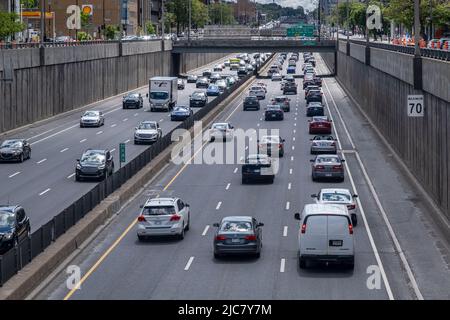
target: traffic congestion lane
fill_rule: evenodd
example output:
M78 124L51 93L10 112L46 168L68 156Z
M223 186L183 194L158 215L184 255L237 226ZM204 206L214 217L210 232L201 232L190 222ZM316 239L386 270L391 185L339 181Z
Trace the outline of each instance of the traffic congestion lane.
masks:
M195 195L193 200L191 196L187 195L186 192L190 193L191 192L190 188L185 187L192 184L192 180L199 176L201 173L202 177L205 170L209 171L210 169L217 171L217 166L208 166L202 170L199 166L188 166L184 173L178 177L169 190L170 192L183 195L183 199L187 199L186 201L190 202L191 208L195 208L195 204L191 201L199 201L196 199L201 198L194 189L194 193ZM175 291L174 289L172 292L166 288L168 287L175 286L175 287L180 286L179 289L182 287L186 289L187 284L195 283L196 284L201 283L201 279L197 279L195 275L198 274L203 275L205 274L201 269L199 273L196 272L189 275L189 277L184 276L180 279L179 275L179 271L174 268L170 268L168 272L169 274L160 281L165 281L168 283L163 283L157 286L160 289L155 291L157 297L160 293L160 295L166 295L173 297L171 294L177 294L178 298L182 290ZM282 211L280 209L284 203L280 203L279 201L270 202L264 201L258 201L262 198L260 197L261 193L261 190L255 191L256 204L259 204L263 207L257 208L259 213L261 212L262 217L261 221L265 222L264 219L267 218L269 219L277 216L274 215L274 211ZM253 206L246 208L245 205L248 201L251 205L253 203L247 199L250 197L246 197L246 193L240 191L230 197L226 196L225 200L232 199L232 201L226 202L228 201L223 201L221 206L218 210L223 210L232 203L237 205L236 209L230 209L230 211L238 210L241 211L250 211L255 212ZM187 258L186 262L191 260L188 271L192 269L193 270L198 267L202 268L202 266L206 265L209 273L220 268L217 265L211 266L211 264L206 263L198 263L203 259L194 255L193 253L186 253L187 256L184 258ZM241 266L240 268L236 268L235 272L228 270L231 268L227 268L228 264L223 262L222 266L231 273L224 273L229 274L230 278L239 280L242 272L248 276L242 280L248 279L251 275L256 274L261 274L256 272L252 272L251 274L247 274L246 272L242 271L242 266L238 260L237 264ZM94 288L100 285L105 285L104 281L97 282L96 276L97 272L96 272L90 276L96 279L90 279L83 284L84 285L83 290L75 293L74 297L76 297L80 294L82 298L84 298L83 293L84 290L89 291L89 287L86 289L87 286L91 286ZM361 279L356 280L354 276L350 280L346 278L341 282L349 283L350 281L349 289L344 291L352 294L355 293L354 290L355 287L358 288L365 285L365 281L360 281ZM121 254L118 254L115 250L107 259L109 260L114 255L114 262L108 263L107 269L110 270L118 267L120 269L124 267L119 265L123 264L123 260L121 263ZM214 196L217 192L221 195L224 193L223 188L224 183L219 183L222 185L222 189L217 191L211 186L220 185L217 181L214 183L205 183L209 190L208 194L208 198L214 198L213 194ZM271 235L279 234L279 239L282 239L281 230L282 228L284 233L284 228L285 227L281 228L282 224L278 224L276 228L278 232L272 231L268 231L265 229L264 237L267 237L267 233ZM309 173L306 169L304 177L300 176L302 178L303 178L300 184L305 184L305 179L311 184L309 177ZM210 287L216 287L213 279L221 279L223 278L217 277L212 277L212 280L206 279L209 285L213 281ZM290 176L292 175L290 170L283 170L279 173L281 178L283 176L282 172L285 172L285 174ZM331 276L328 272L322 281L328 282L330 277L333 277L334 277L332 272ZM289 264L285 267L284 272L277 271L284 274L285 274L287 270L291 270L293 269L291 264ZM123 252L126 255L131 253L129 252L137 248L134 247L127 247L127 253ZM259 260L255 263L259 266L266 268L265 263L261 262L261 264L258 263L264 260ZM274 193L277 194L276 189L276 185L273 185L274 189L270 188L270 194ZM118 251L126 250L120 243L116 249ZM98 274L105 274L100 268L107 268L104 266L100 266ZM263 256L267 255L265 254L267 249L270 255L271 250L264 247ZM280 188L281 192L285 193L286 184L286 180L283 188ZM272 208L267 204L276 203L276 208ZM297 147L298 156L300 157L302 156L301 151ZM206 174L203 176L207 177L213 176L215 180L215 175L211 174ZM201 214L197 218L198 223L201 224ZM241 201L234 200L240 197L244 197L245 199ZM271 243L277 244L277 239L272 239L273 241L268 242ZM235 122L238 120L233 120L235 124L240 126L242 124L239 122ZM211 239L206 242L210 244L208 245L205 243L206 246L211 246ZM183 245L188 242L188 237L183 241ZM292 248L292 251L295 252L296 248L295 243ZM223 283L229 284L228 280L224 278ZM307 200L303 199L301 201L303 205L304 201L310 202L310 199ZM111 277L116 278L116 275L110 275L105 278ZM210 258L205 258L211 263L212 254ZM209 210L213 211L215 207L211 206ZM127 234L123 241L127 241L125 240L130 236ZM292 265L296 266L296 260L292 259L294 264ZM265 212L266 208L270 208L269 212ZM197 243L192 247L196 248L199 244ZM294 273L296 275L294 279L298 279L298 274ZM95 284L87 284L92 280ZM328 290L325 285L324 294ZM289 122L285 120L282 124L286 124ZM362 271L361 275L365 277L365 273ZM358 292L358 297L361 297L361 292ZM284 258L286 263L286 259L289 263L289 258L288 258ZM198 293L200 297L202 295L202 291ZM299 292L296 292L296 296L299 297ZM200 207L203 209L204 205L200 204ZM269 224L269 230L271 223L267 223L265 227ZM238 283L242 283L244 281L235 281ZM213 200L211 205L214 205L215 200ZM180 190L176 187L180 184ZM251 190L256 190L259 186L255 186L256 188ZM209 225L213 222L208 221L210 222L205 225ZM281 250L275 250L277 254ZM236 190L231 187L229 190ZM302 283L299 283L299 286L302 287ZM276 184L278 180L282 180L282 178L276 180ZM135 235L134 236L134 242L136 242ZM194 261L190 258L194 256ZM373 263L373 257L372 260L368 262ZM236 289L244 290L240 287ZM254 119L251 124L254 125ZM314 278L318 281L317 276ZM87 291L85 294L90 295ZM244 297L249 298L249 296L247 295ZM242 117L238 117L239 121ZM192 290L188 290L188 291L192 293ZM291 217L291 222L294 219ZM273 223L274 227L277 224ZM241 272L241 273L238 273L238 269ZM279 262L281 264L281 262L282 257ZM368 289L366 288L363 290L365 291ZM288 294L295 294L292 292ZM292 127L288 128L293 130ZM266 243L267 239L263 242ZM186 267L182 262L181 264ZM237 112L236 115L240 115ZM305 157L304 153L302 157ZM232 187L233 185L232 181L231 183ZM260 187L266 187L265 185ZM288 215L292 216L292 213ZM356 272L359 269L355 269ZM317 288L317 285L313 286ZM138 251L136 254L139 255ZM179 263L175 264L178 266ZM235 174L233 169L233 174ZM187 180L184 182L185 178ZM220 272L222 274L225 272ZM262 280L261 278L257 280ZM96 295L97 298L100 297ZM352 282L355 280L355 283ZM358 255L358 259L360 259L359 257ZM341 286L344 284L340 284ZM105 290L105 292L107 291L109 290ZM204 192L200 193L203 194ZM310 157L306 156L308 158ZM238 177L239 180L239 174ZM227 193L224 194L227 195ZM296 228L292 227L294 229ZM280 266L281 271L281 265ZM266 272L263 273L266 274ZM236 291L232 290L234 292ZM140 293L143 294L143 292ZM267 294L267 292L264 293ZM208 179L209 182L209 177ZM270 249L270 244L269 247ZM366 258L361 258L364 259ZM266 271L268 270L263 270ZM269 194L269 190L268 191ZM294 204L294 200L293 201Z

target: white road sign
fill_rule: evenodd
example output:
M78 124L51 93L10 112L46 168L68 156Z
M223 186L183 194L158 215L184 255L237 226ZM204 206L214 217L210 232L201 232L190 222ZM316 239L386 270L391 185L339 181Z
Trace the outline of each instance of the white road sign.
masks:
M408 116L413 117L423 117L424 115L424 96L422 95L408 95L407 100L407 112Z

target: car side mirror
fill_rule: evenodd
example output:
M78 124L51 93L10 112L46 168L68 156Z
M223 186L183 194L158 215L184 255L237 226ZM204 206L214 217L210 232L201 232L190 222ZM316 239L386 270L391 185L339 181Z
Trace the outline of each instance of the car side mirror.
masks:
M353 194L352 196L353 198L357 198L359 196L357 194Z
M261 222L257 224L256 227L260 227L264 226L264 223L261 223Z
M285 139L280 140L283 142L285 142Z
M318 197L317 194L311 194L312 199L313 198L317 198Z
M296 213L295 212L294 217L296 220L301 220L300 217L300 213Z
M189 204L185 204L185 207L190 207L190 205Z
M214 222L213 227L217 227L218 228L219 227L219 223L215 223Z
M314 159L310 159L311 164L313 161L314 163Z
M345 159L341 159L341 162L345 162Z
M149 96L147 92L146 97L148 97Z
M80 162L80 159L76 159L77 162Z

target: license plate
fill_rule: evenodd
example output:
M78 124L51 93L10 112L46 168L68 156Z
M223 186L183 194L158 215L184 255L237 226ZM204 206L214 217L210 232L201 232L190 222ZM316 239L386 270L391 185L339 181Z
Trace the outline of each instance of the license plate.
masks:
M341 240L330 240L329 243L330 246L332 246L336 247L341 246L343 245L343 241Z
M274 114L270 115L273 117L276 117L276 115Z
M232 239L231 242L234 243L239 243L242 241L239 239Z
M154 224L157 225L161 225L161 221L154 221Z
M333 175L330 173L325 174L326 177L331 177Z
M259 173L260 171L260 169L255 169L253 170L255 173Z
M323 125L319 124L318 127L323 127Z

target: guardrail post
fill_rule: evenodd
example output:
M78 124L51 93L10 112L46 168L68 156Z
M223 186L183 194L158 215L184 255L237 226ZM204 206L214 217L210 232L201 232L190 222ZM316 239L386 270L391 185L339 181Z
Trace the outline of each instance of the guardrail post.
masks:
M370 65L370 46L366 46L365 49L365 63L366 65Z
M348 40L346 43L346 55L349 56L350 56L350 43Z
M122 40L119 40L119 44L118 42L119 48L119 56L120 58L123 54L123 44Z
M417 90L422 90L423 86L422 71L422 60L421 56L414 56L413 61L413 73L414 89Z

